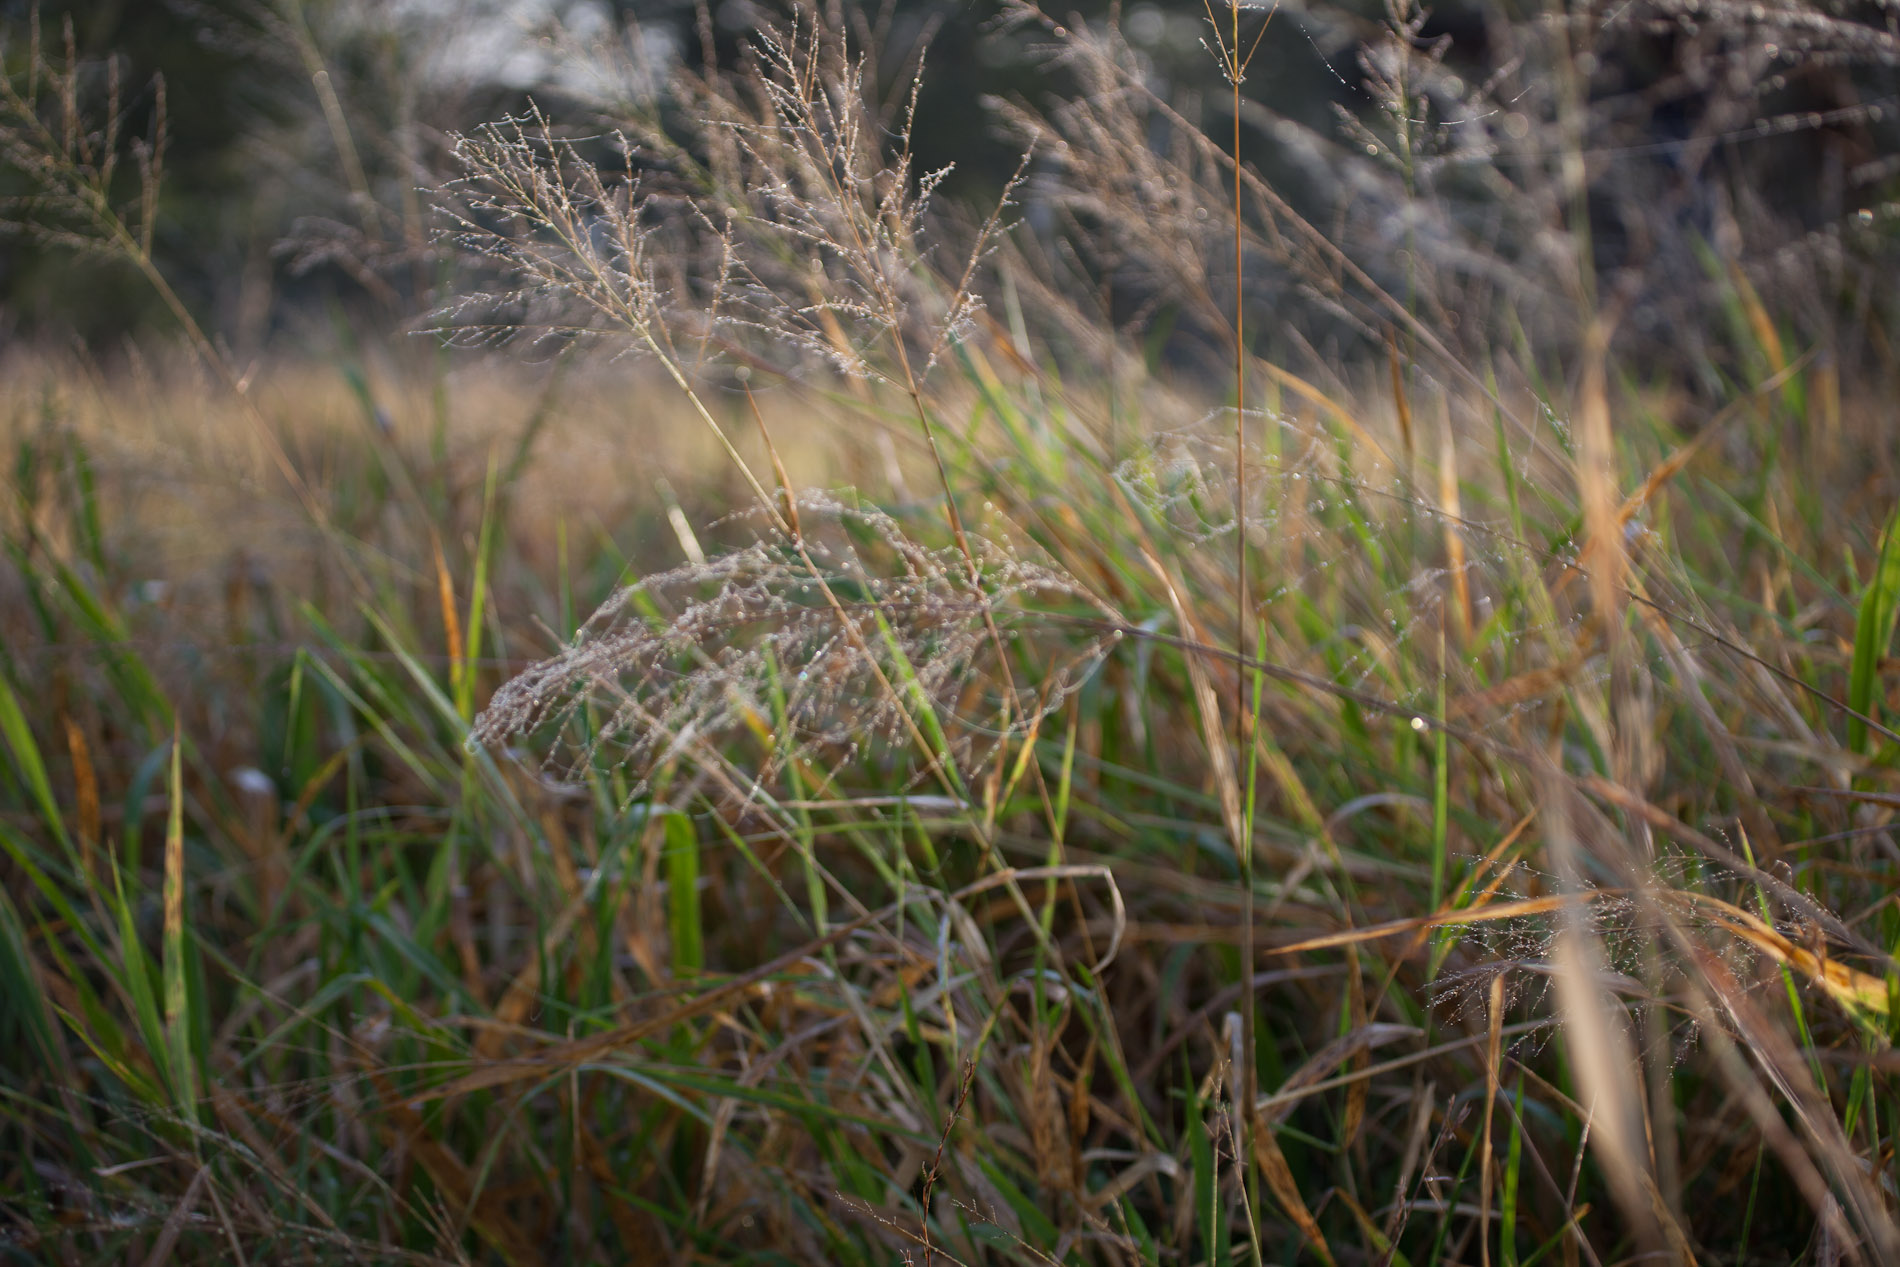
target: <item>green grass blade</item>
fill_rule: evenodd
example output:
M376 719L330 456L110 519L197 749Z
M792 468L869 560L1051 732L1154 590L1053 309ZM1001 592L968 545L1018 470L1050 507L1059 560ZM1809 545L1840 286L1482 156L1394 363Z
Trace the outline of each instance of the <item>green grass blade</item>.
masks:
M668 883L669 921L674 975L679 978L695 977L704 967L703 933L699 887L700 865L700 843L692 819L684 813L665 814L665 860Z
M15 693L4 675L0 675L0 732L13 756L15 766L34 801L42 821L65 853L69 864L78 872L78 858L72 847L42 756Z
M1504 1267L1518 1267L1517 1230L1517 1213L1523 1138L1524 1081L1520 1073L1510 1120L1510 1134L1499 1211L1500 1260Z
M483 645L484 625L489 595L491 561L495 539L498 467L491 457L484 490L483 510L475 558L465 633L467 648L466 662L456 678L455 687L457 711L466 723L474 716L474 689Z
M1896 507L1884 530L1875 570L1860 599L1846 702L1855 715L1850 714L1847 728L1848 746L1856 752L1869 752L1870 731L1863 717L1872 716L1876 705L1876 684L1879 664L1892 640L1896 614L1900 609L1900 507Z
M22 1040L48 1068L57 1067L60 1058L55 1040L51 1006L41 986L40 974L36 971L24 924L10 894L0 887L0 1039Z

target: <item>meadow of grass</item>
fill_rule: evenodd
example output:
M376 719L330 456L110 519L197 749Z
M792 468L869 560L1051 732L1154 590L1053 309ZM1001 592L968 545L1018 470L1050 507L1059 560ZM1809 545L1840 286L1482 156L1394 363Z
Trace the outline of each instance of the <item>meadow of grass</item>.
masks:
M1396 292L1145 87L1116 40L1018 10L1062 46L1084 92L1049 114L998 106L1054 166L1011 194L1055 214L1150 311L1218 332L1252 273L1283 262L1317 308L1374 335L1375 354L1330 367L1309 345L1231 338L1207 371L1122 329L1066 278L1083 266L999 216L933 223L904 148L904 107L819 13L798 14L742 72L680 81L701 128L632 119L623 147L534 118L468 135L438 199L459 281L421 339L332 331L332 353L240 364L203 334L119 362L15 352L0 373L9 487L0 533L0 1253L18 1262L1498 1263L1900 1262L1896 733L1886 721L1900 580L1889 363L1818 345L1714 248L1701 259L1708 318L1671 374L1613 328L1632 301L1568 246L1569 300L1450 297L1421 220ZM82 129L32 131L14 88L10 160L37 173L65 224L155 275L139 206L119 210ZM1393 9L1399 102L1421 29ZM1238 72L1251 31L1238 10L1216 50Z

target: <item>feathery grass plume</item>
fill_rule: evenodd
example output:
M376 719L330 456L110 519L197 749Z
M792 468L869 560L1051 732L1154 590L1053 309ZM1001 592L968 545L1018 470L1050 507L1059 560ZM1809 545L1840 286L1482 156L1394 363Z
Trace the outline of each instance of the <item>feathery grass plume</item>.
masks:
M951 227L932 218L932 197L950 170L918 171L909 146L922 70L921 46L892 100L879 100L872 49L857 48L816 8L794 4L787 18L758 26L741 72L674 73L668 88L683 110L660 111L655 102L602 101L617 126L604 136L557 135L540 111L458 138L455 150L466 176L447 190L458 244L525 283L521 291L470 295L441 314L445 327L494 330L564 328L547 303L567 293L598 318L637 334L663 315L683 347L730 354L792 372L815 365L920 391L943 352L970 333L982 305L976 270L1004 229L1009 197L953 251ZM508 321L488 322L479 315L482 303L515 307ZM665 249L642 246L656 232Z
M38 6L34 6L19 72L8 58L0 72L0 166L25 182L25 190L0 199L0 233L17 234L63 250L108 257L133 265L194 337L198 329L181 301L158 271L152 253L167 146L167 87L162 77L128 96L121 58L85 59L78 52L71 17L62 23L63 51L55 56L43 44ZM134 105L149 106L149 130L144 137L127 134ZM0 42L0 55L14 52Z
M968 534L925 387L943 352L966 334L980 305L974 287L978 265L998 234L1022 169L1007 184L995 208L976 231L958 271L942 267L935 239L923 231L931 195L949 171L915 172L911 144L922 71L921 48L911 68L908 93L888 115L873 109L866 73L870 53L852 50L832 14L800 0L785 24L764 26L757 37L754 70L722 93L716 78L710 95L725 102L712 117L732 133L729 147L746 200L742 222L760 233L759 249L741 253L734 268L751 284L737 288L734 321L811 350L826 349L842 373L873 374L904 394L935 471L944 512L972 590L981 589L980 566ZM1000 632L987 610L982 614L999 670L1009 671ZM1000 730L1013 731L1014 690L1001 693ZM735 209L701 200L701 217Z
M921 74L921 50L905 96L883 109L872 100L867 51L855 50L817 10L798 7L785 24L766 24L757 34L752 73L698 97L708 127L724 132L730 166L702 209L736 218L753 245L739 263L745 283L736 293L733 320L751 333L827 360L846 375L888 378L907 391L920 387L946 346L967 332L981 303L970 285L975 260L989 247L994 223L978 236L964 262L945 265L937 234L928 231L931 198L950 170L916 171L910 144Z
M32 192L0 203L8 218L0 221L0 228L31 235L56 246L90 252L149 254L156 225L156 205L164 166L166 135L166 89L162 77L151 83L151 125L147 137L125 135L129 112L122 60L111 57L90 63L77 54L71 17L63 25L64 54L56 63L43 48L37 8L33 11L22 78L0 73L0 162L28 179ZM131 163L129 190L121 165Z
M674 252L650 245L655 234L671 228L652 216L654 201L643 191L631 148L621 136L606 138L611 155L626 165L617 179L581 151L579 141L559 136L538 108L526 117L489 124L454 141L454 155L465 174L445 190L451 242L468 258L490 264L511 289L463 292L439 316L446 334L476 339L609 333L641 342L666 340L663 323L678 274L660 275L659 263L679 258Z
M634 149L620 135L609 138L623 173L617 180L583 155L576 140L559 136L537 108L526 118L494 123L455 142L463 176L444 190L445 232L468 257L499 273L507 290L471 292L449 303L436 316L447 336L489 340L525 334L537 338L605 337L648 354L669 376L763 507L775 515L773 500L689 379L693 369L674 333L680 320L706 312L716 313L726 275L722 267L713 280L714 297L706 311L694 306L685 281L698 257L697 220L690 216L657 217L658 203L641 190ZM730 242L716 233L721 261L730 259ZM655 233L668 232L667 250L653 247Z
M732 751L733 739L749 730L763 746L752 758L721 757L743 770L744 785L768 785L793 761L832 770L838 788L864 779L910 745L910 719L925 718L955 766L968 767L1005 736L992 729L995 716L1010 715L1022 734L1081 687L1118 638L1119 616L1060 570L1015 548L973 537L982 585L971 588L960 552L922 546L889 513L809 492L798 497L799 549L776 537L645 579L616 593L584 624L567 650L511 678L474 722L470 743L497 745L521 735L554 747L553 768L562 778L581 779L600 768L627 767L639 797L653 769L684 754ZM1033 683L1014 687L1010 670L993 662L986 622L993 622ZM907 787L931 774L927 767L897 781ZM1017 691L1005 710L994 697L1003 690Z
M457 143L465 173L449 209L453 233L462 249L497 266L514 288L471 298L444 311L445 325L481 334L528 327L546 333L605 332L630 340L660 361L745 476L781 538L801 554L807 549L793 512L782 515L689 380L686 346L771 362L773 345L790 346L796 357L821 356L846 376L876 377L906 394L936 467L970 602L989 636L992 671L1011 674L976 547L966 530L923 391L938 358L966 332L979 305L973 285L978 264L999 229L1008 195L979 230L954 279L938 271L924 226L931 193L948 171L914 174L909 146L919 78L895 114L896 136L868 100L867 64L817 12L796 8L787 24L760 29L749 75L698 80L696 101L706 112L703 162L649 121L639 149L621 132L609 138L623 169L612 179L539 116L490 127ZM1012 686L995 694L999 735L1021 734L1019 692ZM656 158L669 168L670 198L643 193L639 167ZM903 712L899 688L878 677L889 704ZM823 591L816 561L802 559ZM654 235L665 235L667 250L653 249Z

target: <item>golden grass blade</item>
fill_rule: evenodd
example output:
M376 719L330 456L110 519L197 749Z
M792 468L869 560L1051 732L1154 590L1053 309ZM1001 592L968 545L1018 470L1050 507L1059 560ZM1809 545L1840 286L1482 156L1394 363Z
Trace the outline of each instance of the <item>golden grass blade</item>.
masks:
M1415 469L1417 448L1411 407L1404 381L1404 370L1395 335L1387 330L1386 347L1391 389L1408 472Z
M1299 1229L1308 1246L1329 1267L1336 1261L1322 1230L1300 1192L1298 1184L1270 1125L1260 1121L1252 1131L1254 1157L1263 1178L1276 1201Z
M472 669L465 661L463 635L457 608L453 582L438 535L432 533L431 541L437 586L437 593L449 665L451 698L459 698L463 676Z
M1366 452L1387 456L1384 448L1351 411L1306 379L1270 362L1262 361L1258 367L1275 383L1299 396L1335 420L1350 433Z
M70 715L63 715L62 719L73 769L76 801L75 831L78 842L80 862L84 873L95 887L100 882L96 854L101 838L101 816L98 779L89 746L82 731Z
M186 889L183 824L182 743L175 732L172 744L169 783L169 803L163 863L163 948L162 965L165 1032L176 1106L188 1121L197 1121L196 1063L192 1040L191 1002L188 991Z
M1219 701L1200 656L1189 650L1183 657L1189 675L1211 778L1217 792L1224 822L1238 857L1244 856L1249 846L1242 818L1242 796L1222 721ZM1144 551L1145 560L1163 588L1185 637L1200 642L1201 633L1183 599L1179 588L1160 559L1152 553Z
M1636 1086L1641 1083L1640 1067L1628 1029L1628 1018L1604 984L1601 947L1583 912L1591 893L1583 882L1584 865L1568 802L1569 790L1547 770L1542 772L1545 839L1565 892L1556 896L1560 921L1552 956L1557 997L1557 1011L1582 1102L1588 1105L1592 1144L1605 1177L1635 1237L1646 1251L1659 1252L1664 1241L1646 1192L1653 1185L1644 1144L1644 1109Z
M1488 989L1487 1008L1488 1023L1485 1062L1485 1093L1482 1123L1479 1195L1480 1209L1478 1231L1481 1267L1491 1267L1491 1208L1494 1160L1493 1141L1493 1122L1499 1085L1506 973L1500 970L1493 976Z
M1361 943L1434 928L1463 926L1514 919L1553 912L1564 908L1567 898L1553 895L1448 911L1428 916L1408 918L1357 929L1350 929L1306 939L1287 945L1266 948L1268 954L1289 955ZM1595 895L1585 895L1583 900L1591 900L1595 896L1611 896L1606 892Z

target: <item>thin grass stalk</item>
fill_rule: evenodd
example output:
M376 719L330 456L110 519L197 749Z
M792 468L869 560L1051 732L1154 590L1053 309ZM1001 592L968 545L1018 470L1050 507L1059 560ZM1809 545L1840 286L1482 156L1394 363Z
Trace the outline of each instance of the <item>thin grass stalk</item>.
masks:
M1245 344L1241 159L1242 67L1240 45L1240 0L1228 0L1229 30L1220 33L1210 2L1209 20L1215 25L1221 68L1230 88L1232 122L1231 149L1234 171L1231 223L1233 233L1234 469L1235 591L1233 616L1235 653L1244 658L1248 652L1247 559L1247 483L1245 441ZM1233 701L1235 753L1245 755L1247 774L1242 806L1233 843L1242 885L1240 981L1242 985L1238 1099L1244 1110L1236 1115L1249 1227L1254 1225L1258 1196L1258 1164L1255 1154L1257 1119L1256 991L1250 985L1256 959L1254 896L1251 838L1253 772L1256 765L1248 738L1247 673L1236 672ZM1256 1266L1261 1260L1257 1234L1250 1236L1250 1254Z
M1251 985L1257 959L1252 811L1257 752L1250 740L1254 711L1247 707L1247 674L1236 672L1234 705L1236 750L1246 757L1245 802L1241 838L1235 842L1242 884L1242 936L1240 980L1243 986L1241 1060L1241 1156L1244 1169L1251 1261L1258 1267L1262 1259L1256 1220L1259 1201L1259 1170L1254 1140L1258 1129L1257 991ZM1230 0L1232 74L1233 231L1235 378L1235 557L1236 561L1235 646L1238 654L1247 654L1250 617L1248 597L1247 534L1248 487L1245 442L1246 387L1241 156L1241 112L1244 66L1240 60L1240 1ZM1260 678L1255 675L1257 697Z

